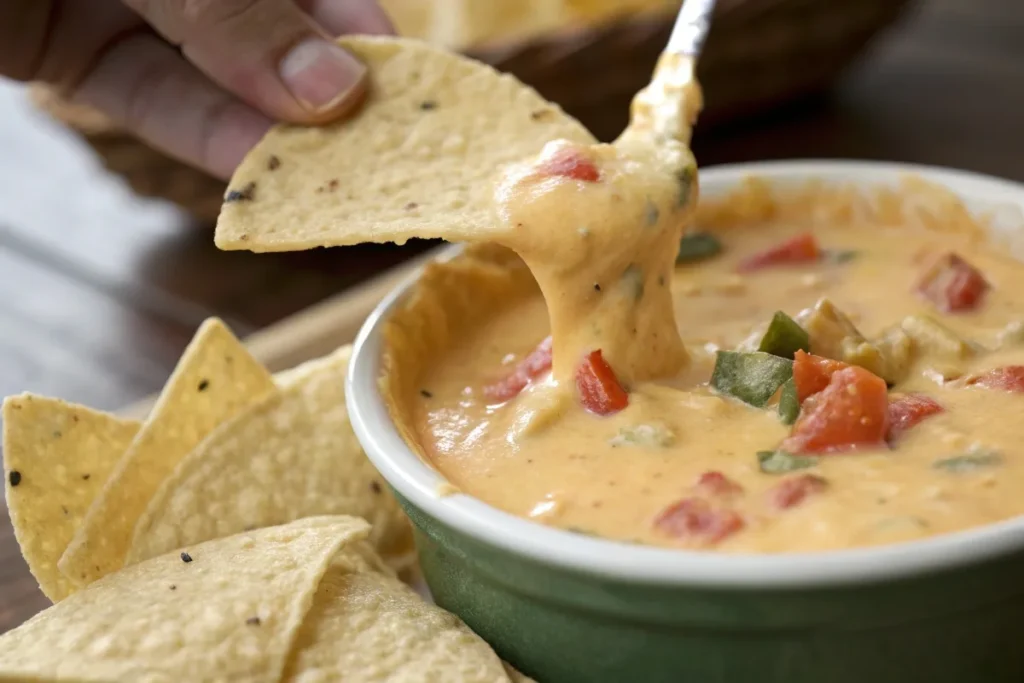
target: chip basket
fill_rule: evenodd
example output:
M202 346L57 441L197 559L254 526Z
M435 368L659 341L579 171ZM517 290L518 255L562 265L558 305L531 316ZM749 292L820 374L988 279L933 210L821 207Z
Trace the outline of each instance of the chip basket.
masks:
M719 0L715 20L698 68L706 103L700 126L707 127L763 111L827 87L848 67L873 37L900 17L913 0ZM583 122L599 139L610 140L625 126L631 96L649 80L653 67L670 34L674 15L626 17L600 26L568 27L560 31L506 45L485 45L466 51L472 56L516 76ZM66 103L38 86L34 93L36 104L82 136L96 151L109 171L123 177L138 194L173 201L207 224L216 220L225 184L153 150L93 112Z

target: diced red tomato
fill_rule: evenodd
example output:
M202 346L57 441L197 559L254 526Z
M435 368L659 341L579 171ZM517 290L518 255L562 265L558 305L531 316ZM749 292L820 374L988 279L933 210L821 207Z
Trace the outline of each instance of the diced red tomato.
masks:
M483 394L488 401L495 402L505 402L515 397L534 379L547 372L552 367L552 340L550 336L545 339L526 357L517 364L511 374L500 380L484 387Z
M950 252L943 255L930 266L916 285L916 291L942 311L948 313L973 310L979 305L983 295L991 286L979 271L955 253Z
M755 254L741 261L738 267L738 272L750 272L777 265L798 264L812 262L819 260L821 256L821 251L814 235L810 233L804 233L783 242L762 252Z
M805 404L790 436L784 440L780 448L791 453L824 453L848 450L860 447L876 447L883 445L888 426L887 411L887 387L884 380L862 368L851 365L834 373L827 387Z
M768 500L770 505L779 510L789 509L803 502L807 497L825 490L827 486L827 480L819 476L811 474L804 474L785 479L768 491Z
M704 499L693 497L681 500L669 506L657 515L654 521L655 528L672 537L682 540L695 540L710 544L716 543L744 528L745 522L742 516L734 510L714 507Z
M887 411L889 428L886 439L891 442L904 432L913 427L928 417L944 412L944 408L936 401L926 396L919 394L907 394L890 400Z
M612 369L604 359L600 350L596 350L587 354L576 370L575 381L582 405L590 412L600 415L609 415L624 409L628 404L628 395L617 379Z
M743 490L742 486L722 473L717 471L707 471L700 475L696 483L695 488L698 492L711 496L729 496L741 493Z
M798 350L794 355L793 375L794 383L797 389L798 399L801 403L810 396L819 392L827 387L833 375L838 371L852 366L843 362L811 354Z
M1013 365L994 369L968 379L966 383L970 385L1014 393L1024 393L1024 366L1018 365Z
M596 165L579 150L568 147L558 148L550 157L541 160L538 169L541 174L551 176L561 176L587 182L596 182L600 180L600 173Z

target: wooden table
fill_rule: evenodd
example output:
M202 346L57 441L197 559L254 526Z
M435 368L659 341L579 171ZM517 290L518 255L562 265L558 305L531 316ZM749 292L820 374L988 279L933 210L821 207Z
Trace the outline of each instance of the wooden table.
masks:
M366 247L282 255L219 252L214 248L209 227L192 224L172 207L134 198L118 180L104 175L84 147L32 111L19 88L0 83L0 396L29 390L114 410L158 390L199 322L210 314L221 316L242 336L306 307L414 254L423 247ZM1024 181L1024 5L1018 0L930 0L876 45L874 50L829 96L797 105L762 119L696 136L695 151L702 164L785 157L845 157L910 161L959 167ZM5 512L0 512L0 633L47 605L21 559Z

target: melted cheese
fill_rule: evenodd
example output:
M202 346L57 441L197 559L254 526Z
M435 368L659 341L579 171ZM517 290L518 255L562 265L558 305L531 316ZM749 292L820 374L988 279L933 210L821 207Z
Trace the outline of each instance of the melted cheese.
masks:
M706 471L720 471L744 487L734 504L747 526L716 546L726 552L806 551L895 542L971 527L1024 513L1023 424L1011 417L1024 406L1024 395L961 386L956 376L1024 361L1024 349L1013 332L1024 318L1024 301L1016 294L1024 268L983 241L973 230L938 232L858 219L855 210L836 213L751 211L739 227L726 206L709 207L702 228L720 230L724 253L700 264L672 268L681 218L670 209L678 196L666 179L607 148L595 151L604 183L589 185L565 179L544 179L520 169L502 190L503 216L520 236L509 240L536 274L542 294L482 313L477 328L435 360L422 379L432 398L416 401L415 430L430 460L456 487L504 510L548 524L617 539L675 547L707 545L661 533L652 522L660 512L692 491L696 479ZM892 392L921 391L938 400L947 410L907 431L896 448L822 457L814 472L828 480L828 489L788 510L774 510L765 499L781 477L760 472L756 453L775 448L788 432L773 410L756 409L715 393L707 386L716 350L736 347L779 309L795 316L825 297L831 301L870 339L912 315L930 315L983 351L959 356L937 347L917 347L906 374ZM912 290L928 255L954 250L984 273L992 287L978 311L942 316ZM572 367L584 351L600 347L631 394L628 408L607 418L589 414L579 406L571 382ZM823 248L856 252L853 260L775 268L739 276L738 260L812 227ZM488 404L480 388L503 374L554 330L555 370L503 405ZM936 461L967 452L997 452L1000 464L960 473L935 467ZM634 263L642 267L643 297L631 296L623 276ZM648 201L657 208L657 220L650 224Z
M549 144L538 160L512 169L496 191L500 216L510 231L502 242L520 254L533 273L548 305L554 342L555 378L561 382L570 381L574 366L587 350L599 349L625 383L674 375L686 364L687 356L674 323L670 284L677 245L685 222L692 210L691 175L679 176L693 164L684 147L671 158L626 153L610 144L577 151L565 142ZM591 182L537 172L546 161L562 153L582 154L600 170L600 180Z

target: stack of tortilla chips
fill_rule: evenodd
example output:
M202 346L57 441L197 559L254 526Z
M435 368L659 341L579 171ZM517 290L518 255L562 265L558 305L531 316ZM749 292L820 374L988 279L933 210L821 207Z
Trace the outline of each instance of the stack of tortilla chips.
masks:
M182 357L148 418L142 424L58 400L26 394L8 398L3 405L6 496L16 535L30 569L54 606L0 638L0 680L66 681L213 680L281 681L392 680L506 681L517 676L456 617L428 603L399 579L394 568L407 565L412 550L409 523L352 434L344 401L344 377L350 349L346 347L273 378L218 319L205 322Z

